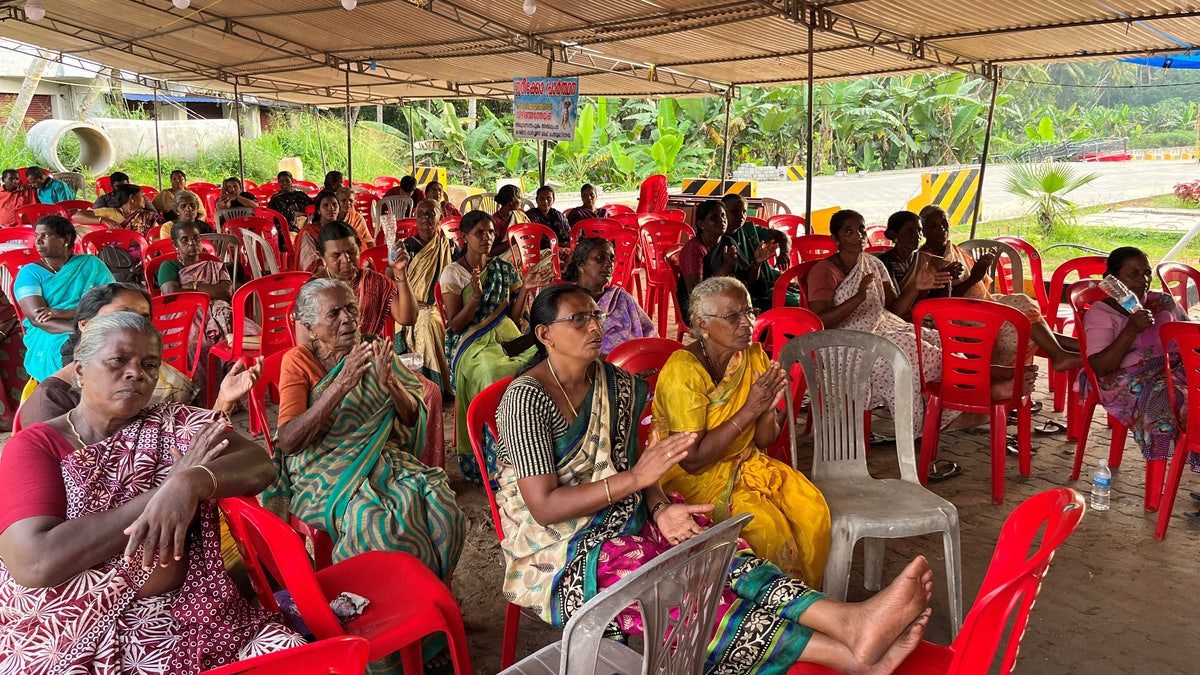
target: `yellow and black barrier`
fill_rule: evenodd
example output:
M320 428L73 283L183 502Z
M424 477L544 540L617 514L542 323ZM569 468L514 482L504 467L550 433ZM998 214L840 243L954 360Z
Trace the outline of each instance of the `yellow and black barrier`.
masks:
M923 173L921 179L921 193L908 202L908 210L918 212L927 205L936 204L946 211L948 223L952 226L959 226L969 223L974 215L976 196L979 185L979 170L975 168L935 173Z
M805 179L805 172L804 167L797 165L791 165L786 167L786 177L788 181L801 181Z
M731 193L738 194L744 197L756 197L757 183L753 181L739 181L699 178L683 179L681 190L684 195L721 197Z
M447 174L446 169L434 167L410 167L410 174L417 180L418 186L423 187L431 181L436 180L444 186L447 186Z

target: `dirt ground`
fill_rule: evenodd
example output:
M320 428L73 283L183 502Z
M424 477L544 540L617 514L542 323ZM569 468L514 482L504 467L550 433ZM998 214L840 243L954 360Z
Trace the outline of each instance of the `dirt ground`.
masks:
M1200 475L1185 475L1165 542L1154 541L1155 515L1143 512L1144 461L1130 440L1120 469L1114 472L1111 510L1087 513L1075 533L1058 550L1027 627L1016 665L1016 673L1074 674L1143 673L1200 673L1200 627L1193 603L1200 602L1200 527L1181 516L1184 511L1200 509L1188 496L1188 489L1200 491ZM939 457L960 463L963 475L930 487L958 507L960 518L964 607L969 611L990 560L1004 519L1024 498L1059 485L1090 491L1090 475L1100 457L1107 456L1109 432L1098 413L1091 431L1083 481L1068 481L1075 447L1063 434L1034 436L1032 470L1028 479L1019 475L1014 457L1008 460L1005 505L991 505L987 427L944 433ZM469 522L467 545L455 575L455 593L462 602L474 672L494 674L498 669L505 606L501 597L502 559L484 490L461 479L456 466L446 467ZM926 555L937 576L932 606L935 612L925 639L942 644L950 643L948 609L940 534L889 542L883 577L890 580L915 555ZM557 639L560 632L534 619L522 618L518 644L518 659ZM878 445L871 448L870 466L874 475L898 477L893 445ZM871 594L862 587L862 554L859 546L851 579L849 600L863 600ZM1052 413L1050 397L1045 395L1045 412L1035 415L1034 427L1045 419L1063 420L1062 413ZM811 466L811 438L802 438L802 468ZM1045 392L1045 378L1038 382L1039 392ZM447 411L447 443L451 437Z

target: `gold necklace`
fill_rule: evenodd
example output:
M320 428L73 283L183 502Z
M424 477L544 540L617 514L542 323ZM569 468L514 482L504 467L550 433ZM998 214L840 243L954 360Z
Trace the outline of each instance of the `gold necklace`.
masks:
M703 361L705 366L714 382L718 382L717 377L716 370L707 352L706 341L702 338L700 341Z
M573 405L569 396L557 376L551 360L547 357L546 361L549 369L554 380L560 391L563 395L572 413L573 418L578 418L578 412ZM589 383L593 380L590 375L588 375Z
M56 268L53 266L48 258L43 258L42 261L52 272L56 273L61 270L62 266L65 265L65 261Z
M82 447L87 447L88 444L83 440L72 421L71 415L75 409L69 410L66 416L66 420L71 430Z

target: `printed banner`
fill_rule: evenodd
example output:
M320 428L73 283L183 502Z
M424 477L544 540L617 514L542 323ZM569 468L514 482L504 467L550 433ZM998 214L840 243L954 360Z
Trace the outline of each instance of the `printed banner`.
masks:
M573 141L578 111L578 78L521 78L513 80L514 94L514 136L518 138L557 141Z

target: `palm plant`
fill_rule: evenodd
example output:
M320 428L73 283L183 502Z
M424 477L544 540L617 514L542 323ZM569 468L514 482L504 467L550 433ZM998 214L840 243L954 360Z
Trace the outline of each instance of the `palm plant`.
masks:
M1044 234L1048 234L1056 223L1064 220L1074 212L1076 205L1065 196L1099 177L1097 173L1083 173L1070 164L1058 163L1012 165L1005 187L1006 191L1027 200L1031 214L1035 216Z

